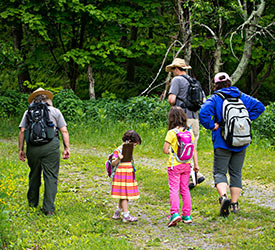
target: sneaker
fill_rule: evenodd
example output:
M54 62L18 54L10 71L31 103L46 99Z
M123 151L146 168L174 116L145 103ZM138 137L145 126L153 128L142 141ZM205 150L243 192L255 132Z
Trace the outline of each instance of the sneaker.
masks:
M192 221L191 216L181 216L181 218L183 222L183 223L187 224L192 223Z
M168 227L175 226L176 226L176 225L180 220L181 222L181 218L178 213L175 213L171 215L170 218L168 225Z
M205 178L206 177L202 176L198 178L198 184L202 183L205 179Z
M229 215L229 208L230 204L231 204L229 199L227 197L225 193L224 195L223 195L219 198L219 202L221 206L220 207L220 216L224 216L225 217Z
M112 215L112 219L119 220L117 219L121 219L121 214L120 210L116 210L113 216Z
M231 200L230 207L230 211L233 213L238 213L239 209L238 202L233 203Z
M122 221L126 223L129 222L134 222L138 220L138 218L133 216L129 214L127 215L129 216L124 216L122 217Z

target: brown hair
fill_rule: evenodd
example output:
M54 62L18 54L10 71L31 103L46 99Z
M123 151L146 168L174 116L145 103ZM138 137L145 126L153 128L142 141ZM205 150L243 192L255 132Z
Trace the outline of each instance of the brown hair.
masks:
M220 89L230 87L231 85L231 81L229 80L222 80L226 78L224 77L226 76L220 76L219 80L221 80L221 81L215 83L214 86L214 91L216 91Z
M129 142L141 144L141 138L138 133L134 130L129 130L125 132L122 138L123 143L124 142L129 141Z
M182 127L185 129L187 129L187 117L183 109L179 107L176 106L172 106L168 114L168 130L170 130L176 128L177 126Z

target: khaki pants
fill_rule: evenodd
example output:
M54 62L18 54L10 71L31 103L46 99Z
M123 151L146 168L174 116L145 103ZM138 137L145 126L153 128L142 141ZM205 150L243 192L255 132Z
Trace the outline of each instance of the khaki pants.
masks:
M197 143L199 138L199 120L197 119L189 119L188 117L187 122L187 126L190 127L192 125L191 129L195 137L195 140L194 144L196 148L197 147Z

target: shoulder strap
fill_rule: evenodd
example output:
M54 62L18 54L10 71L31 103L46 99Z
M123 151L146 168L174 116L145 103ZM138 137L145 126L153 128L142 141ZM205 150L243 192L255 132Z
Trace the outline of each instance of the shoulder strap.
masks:
M224 95L220 92L215 93L220 97L223 99L221 100L225 100L226 99Z

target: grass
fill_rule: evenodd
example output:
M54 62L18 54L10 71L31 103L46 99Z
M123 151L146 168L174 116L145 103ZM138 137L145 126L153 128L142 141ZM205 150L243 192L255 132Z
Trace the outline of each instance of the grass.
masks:
M206 181L191 191L192 201L192 217L194 222L190 225L179 224L176 228L167 228L167 217L170 208L166 164L167 156L162 153L162 149L166 128L151 128L146 124L135 124L131 126L139 132L143 140L142 144L136 148L135 159L137 170L137 177L141 198L130 203L130 211L139 217L139 221L134 224L124 224L119 221L112 221L111 217L116 205L116 201L110 198L110 184L105 172L104 163L108 154L113 150L114 144L119 145L121 141L121 136L130 126L122 123L108 124L103 128L102 124L95 123L79 126L70 124L69 128L71 139L72 154L69 160L61 160L61 164L56 201L57 214L51 217L43 216L39 209L28 208L26 196L28 184L28 168L27 163L19 162L17 154L17 137L18 131L15 122L7 121L1 124L0 141L0 205L0 243L4 249L274 249L274 209L261 203L269 204L270 191L274 202L274 186L273 181L275 176L273 160L275 156L274 150L266 143L255 137L252 145L248 148L243 170L244 188L243 194L240 198L240 212L236 215L232 214L227 218L221 218L218 214L218 196L212 184L213 151L209 132L201 129L198 152L201 171L207 177ZM260 191L255 198L255 189ZM42 204L43 187L40 195Z

